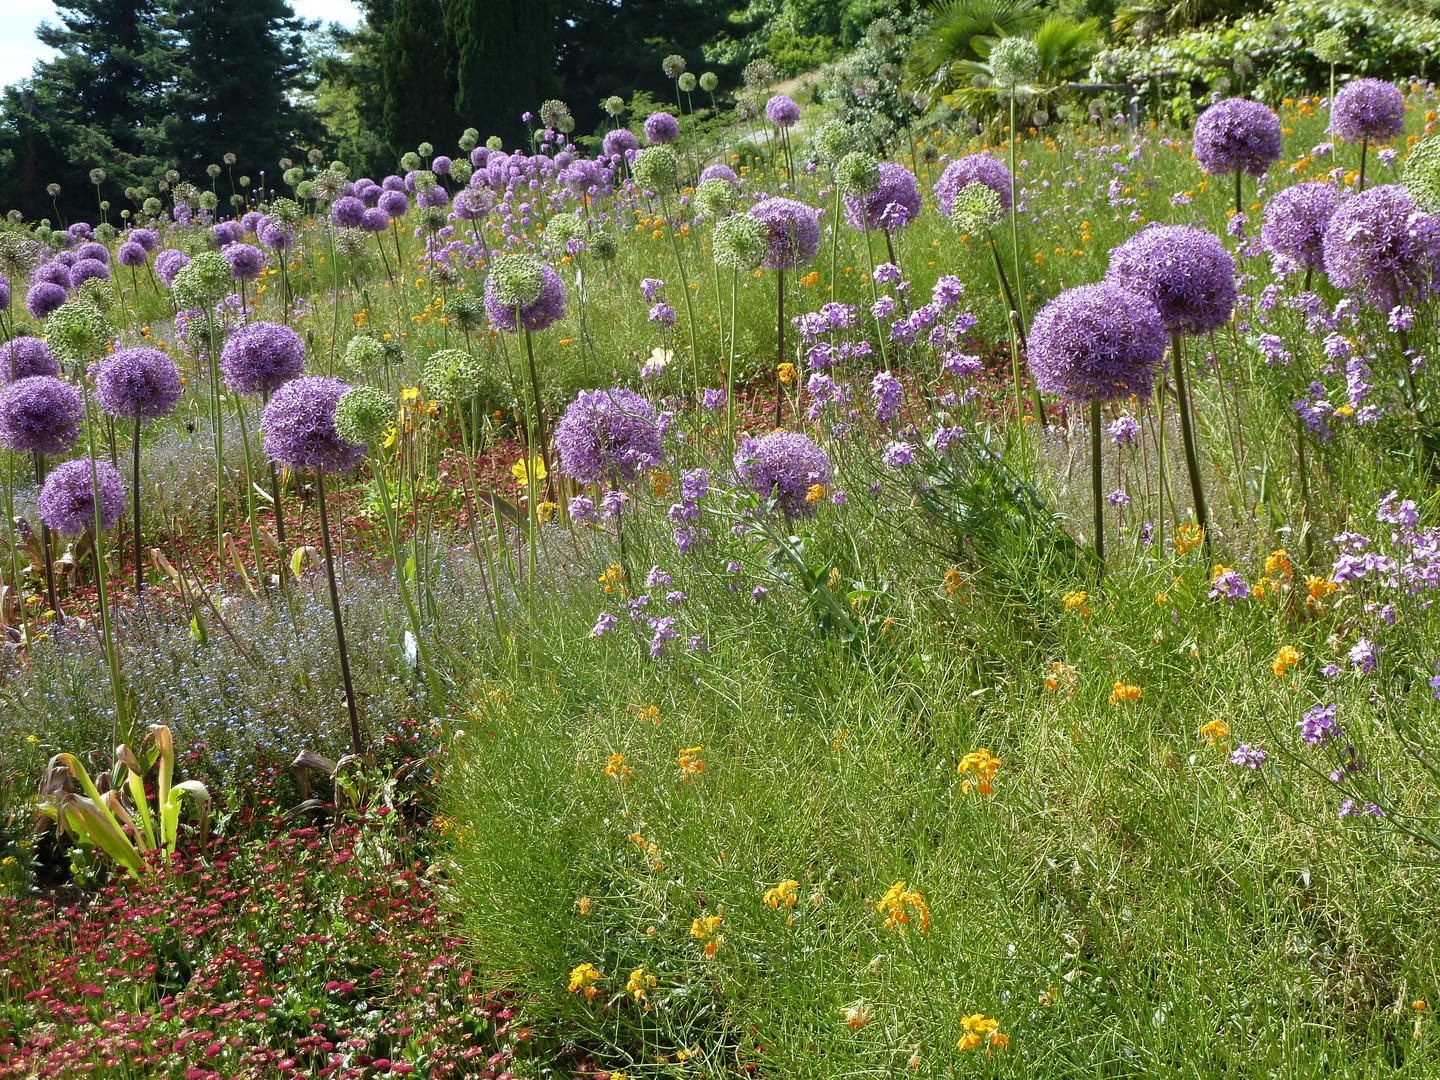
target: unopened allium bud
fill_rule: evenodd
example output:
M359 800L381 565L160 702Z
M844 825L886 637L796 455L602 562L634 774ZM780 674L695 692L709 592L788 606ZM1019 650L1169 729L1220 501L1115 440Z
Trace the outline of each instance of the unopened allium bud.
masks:
M689 93L693 92L696 88L697 84L697 80L694 74L689 72L682 72L677 80L677 86L682 92Z
M658 192L673 186L678 172L678 160L673 150L667 145L660 144L647 147L639 151L631 165L632 174L639 185L651 191Z
M243 175L238 178L239 184L243 187L249 187L251 183L251 178L247 175Z
M870 155L855 151L847 154L835 165L834 170L836 181L842 195L854 198L862 197L875 188L879 178L879 165Z
M575 126L574 116L569 115L560 118L560 119L555 129L564 134L568 134L574 130Z
M367 334L358 334L347 343L345 350L345 362L348 368L366 372L372 365L377 365L384 359L384 351L379 341Z
M1331 64L1343 62L1347 58L1349 50L1348 36L1341 27L1332 27L1318 33L1313 41L1312 50L1317 59L1324 63Z
M104 182L107 174L104 169L98 168L90 170L89 177L92 184L98 186Z
M434 353L425 364L422 379L428 392L443 404L466 402L474 398L481 388L484 373L480 363L464 350L456 349L445 349Z
M245 203L244 197L238 194L230 196L229 202L233 207L238 209L243 207Z
M493 152L502 150L504 144L502 138L497 135L492 135L487 139L486 144L487 148Z
M480 297L467 293L459 293L446 307L446 313L452 323L463 332L472 333L484 328L486 317L483 301Z
M686 62L683 56L672 54L662 60L662 70L668 78L675 79L686 71Z
M950 218L952 225L963 234L985 235L1005 217L1005 209L999 194L986 184L973 182L966 185L954 196Z
M699 78L699 86L708 93L712 93L718 88L719 80L717 75L713 72L705 72Z
M412 151L402 155L400 162L402 169L408 172L420 169L423 165L420 155Z
M473 174L473 168L468 160L461 158L453 161L450 170L450 175L455 182L462 185L467 184Z
M997 82L1012 89L1035 78L1041 69L1037 47L1032 40L1016 37L1002 37L991 49L989 59L990 69Z
M498 302L505 307L522 307L532 304L539 296L545 285L541 264L531 256L516 254L503 254L496 257L489 276L490 286Z
M472 127L467 127L458 140L458 147L467 154L479 144L479 135L478 130Z
M308 180L302 180L299 184L295 185L295 194L297 198L307 200L315 197L315 187L312 181Z
M397 411L396 403L376 387L363 386L351 388L341 395L335 406L334 419L335 432L342 440L353 445L372 444L378 442L395 422Z
M768 227L762 222L746 214L740 214L725 218L716 223L712 245L715 260L720 266L737 271L748 272L759 267L768 252L770 240Z
M604 99L603 106L604 110L610 117L618 117L624 114L626 110L626 104L623 98L617 95L613 95Z

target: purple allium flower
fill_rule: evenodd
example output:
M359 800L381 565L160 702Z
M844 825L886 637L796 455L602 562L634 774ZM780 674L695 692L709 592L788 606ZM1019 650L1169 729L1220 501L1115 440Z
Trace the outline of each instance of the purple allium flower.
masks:
M26 298L26 308L32 318L43 319L63 305L67 298L65 288L52 282L43 281L29 287Z
M1115 400L1135 395L1143 399L1149 397L1166 348L1165 326L1151 301L1110 281L1066 290L1043 307L1033 320L1029 339L1028 364L1039 388L1071 403Z
M86 280L95 279L103 281L109 281L109 269L105 262L95 259L80 259L70 270L71 288L78 289Z
M913 174L903 166L893 162L881 161L878 168L878 180L876 186L862 198L844 196L846 221L855 229L867 228L892 232L907 225L920 215L921 200L919 190Z
M409 201L404 191L388 190L382 192L377 201L377 208L386 214L388 218L395 219L403 217L409 209Z
M155 229L145 228L131 229L127 234L128 238L139 244L147 252L156 252L158 245L158 234Z
M443 155L439 155L434 157L431 163L431 171L438 176L449 174L453 163L450 157Z
M675 142L679 133L679 125L677 119L669 112L657 111L647 117L643 125L645 137L649 144L666 144Z
M1328 133L1350 142L1381 141L1399 134L1403 131L1405 104L1401 92L1389 82L1372 78L1354 79L1337 93L1331 108L1331 116Z
M490 210L492 203L489 193L479 188L468 188L457 193L453 201L453 208L456 216L462 220L473 221L483 218Z
M602 142L602 151L609 157L623 157L628 152L638 151L639 142L635 134L626 128L618 128L606 134Z
M98 488L101 531L107 531L116 525L124 509L125 495L123 482L117 470L106 461L94 461L95 477L92 485L91 458L82 458L62 463L48 474L38 499L38 508L41 519L52 532L64 536L79 536L96 526L95 495Z
M150 347L140 346L120 349L99 364L95 370L95 396L102 410L110 415L123 418L148 420L167 415L179 400L183 391L183 382L174 361L162 351Z
M416 206L422 208L433 208L444 207L449 204L449 196L445 189L437 184L420 189L416 194Z
M899 468L912 462L915 448L912 444L903 442L897 442L892 444L883 452L881 460L888 468Z
M384 210L377 208L369 208L363 213L360 226L366 233L379 233L389 228L390 216Z
M615 476L627 482L662 462L663 454L654 406L642 396L626 388L618 387L607 390L580 391L555 428L553 439L562 473L585 484L596 483L603 478Z
M117 261L124 266L135 268L145 265L147 254L146 249L138 242L132 240L121 244L116 255Z
M330 206L330 217L333 224L343 228L353 228L359 225L366 207L362 200L352 195L347 195L337 198Z
M0 346L0 385L35 376L57 376L60 370L59 365L45 341L41 337L25 335L14 338Z
M1336 721L1337 705L1333 704L1312 707L1303 714L1301 720L1296 723L1301 738L1311 746L1324 746L1339 732Z
M948 165L935 185L934 190L944 216L948 220L952 213L954 198L963 188L972 183L980 183L994 191L1000 199L1004 209L1008 211L1011 207L1011 176L1006 166L999 160L988 154L976 153L959 158Z
M733 186L738 186L738 177L730 167L722 163L717 163L706 167L700 174L698 183L702 183L711 179L723 179Z
M529 305L520 305L519 311L522 328L536 332L543 331L565 316L566 308L566 291L563 282L549 265L539 264L544 283L538 297ZM493 276L486 281L484 300L489 320L500 330L513 333L517 333L516 308L502 304L495 294Z
M109 260L109 253L105 245L97 242L88 242L79 246L75 252L77 260L95 260L103 263Z
M280 386L263 411L261 425L263 433L262 446L270 460L294 470L310 469L331 473L348 472L361 462L365 454L365 445L353 445L340 438L334 427L335 406L349 388L342 380L326 377L294 378Z
M1200 168L1209 175L1243 172L1252 176L1260 176L1281 156L1282 136L1279 120L1274 111L1260 102L1245 98L1227 98L1209 107L1196 121L1193 131L1193 151Z
M1127 416L1121 416L1111 423L1108 433L1111 439L1117 446L1124 445L1132 445L1140 432L1140 424L1134 418Z
M211 226L210 234L217 246L221 248L234 243L239 239L239 226L237 222L231 221L223 221Z
M1238 767L1244 767L1254 770L1258 770L1267 758L1266 752L1247 743L1242 743L1233 750L1229 758L1230 763Z
M38 265L30 275L31 285L46 282L58 285L68 290L71 286L70 266L57 259Z
M265 257L259 249L251 245L237 242L229 245L223 249L222 255L229 266L233 277L238 281L250 281L259 276L264 267Z
M67 268L73 267L80 257L76 251L62 251L52 261Z
M813 485L829 485L830 463L823 449L805 435L793 432L778 431L760 438L747 438L741 441L734 456L734 464L738 478L763 500L774 497L777 505L787 518L814 516L815 508L807 497Z
M811 207L791 199L780 197L771 197L758 202L748 211L749 215L766 225L770 236L769 249L761 265L767 268L792 270L808 265L814 258L818 250L820 233L818 215Z
M154 268L155 275L167 288L172 285L175 277L178 273L190 260L188 255L177 249L169 248L158 253L155 259Z
M80 392L72 385L52 376L38 375L16 380L0 387L0 446L18 453L59 454L70 448L78 437L84 414L84 408Z
M1379 185L1342 201L1333 213L1323 236L1324 270L1332 283L1343 290L1359 288L1366 302L1378 310L1388 311L1410 294L1421 290L1431 281L1430 263L1440 243L1436 220L1416 208L1402 185Z
M598 617L590 633L591 638L597 638L618 625L618 619L612 614L608 612L601 612Z
M1297 184L1278 193L1266 204L1260 238L1267 250L1286 257L1307 270L1321 269L1323 262L1323 241L1326 228L1339 200L1337 189L1333 185L1313 181Z
M1233 258L1214 235L1191 226L1149 226L1111 251L1107 280L1149 300L1160 314L1166 328L1173 333L1203 334L1224 325L1233 311L1237 294Z
M794 100L784 94L778 94L771 97L767 102L765 110L768 120L778 128L788 128L794 126L800 118L800 108Z
M1348 653L1348 658L1351 665L1364 675L1374 672L1378 666L1378 649L1365 637L1361 637Z
M219 365L227 386L235 393L255 395L271 393L302 374L305 358L305 345L299 335L288 326L267 322L256 322L243 327L230 336L222 349Z

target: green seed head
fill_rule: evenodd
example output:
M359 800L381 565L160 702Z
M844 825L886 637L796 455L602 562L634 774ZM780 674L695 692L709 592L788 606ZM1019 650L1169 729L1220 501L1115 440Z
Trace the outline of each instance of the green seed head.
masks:
M731 270L747 272L758 268L769 250L769 230L763 222L744 214L737 214L719 221L714 229L713 248L716 264Z
M980 183L970 183L957 193L952 204L951 225L963 234L985 235L1003 220L1005 212L1000 196L992 188Z
M545 284L541 264L531 256L518 254L504 254L496 258L489 274L489 285L498 303L508 308L528 306L538 298Z
M339 398L334 411L334 425L336 433L341 439L353 445L373 445L379 442L395 420L397 410L394 402L384 393L375 387L363 386L350 389Z
M674 185L678 171L678 160L673 150L667 145L654 145L640 150L632 163L632 173L636 181L641 187L658 193Z
M872 156L856 151L845 154L834 167L835 178L841 194L850 197L861 197L875 188L879 178L879 169L878 164Z

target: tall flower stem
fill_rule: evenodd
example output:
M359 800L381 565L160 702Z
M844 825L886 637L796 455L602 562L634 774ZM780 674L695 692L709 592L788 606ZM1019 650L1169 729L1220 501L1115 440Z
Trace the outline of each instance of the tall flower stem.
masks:
M883 369L888 372L890 367L885 341L886 335L878 314L873 313L879 299L877 285L875 278L875 260L868 227L868 221L862 212L862 224L864 228L865 244L870 270L869 277L870 289L872 297L872 316L876 324L877 338L881 352Z
M1181 334L1175 332L1172 336L1173 368L1183 445L1197 522L1200 527L1207 549L1210 542L1207 508L1203 491L1191 408L1186 376L1186 362L1181 347Z
M28 647L31 641L24 592L22 587L15 530L14 504L13 499L15 484L15 462L14 455L7 455L7 484L5 490L5 514L10 552L11 578L16 607L20 614L25 641Z
M1010 321L1017 336L1020 350L1028 353L1028 345L1024 325L1020 317L1015 295L1005 272L993 236L988 240L997 274L1011 316ZM1032 380L1031 389L1032 404L1038 425L1042 431L1047 423L1038 387ZM1017 383L1016 391L1018 402L1020 390Z
M731 454L733 456L735 444L734 408L736 349L736 316L738 304L738 287L739 269L732 269L732 280L730 314L730 338L726 374L726 423L727 437Z
M255 489L253 460L249 442L243 402L237 396L235 404L244 451L246 471L246 499L247 519L251 543L252 553L255 563L257 576L263 577L264 572L261 559L258 530L255 513Z
M1017 310L1020 316L1022 327L1028 324L1028 314L1025 309L1018 237L1018 206L1016 186L1016 96L1012 85L1010 99L1009 177L1011 200L1010 218L1011 222L1012 254L1016 277L1015 284L1019 306Z
M322 543L331 605L336 633L339 658L352 742L352 751L358 756L363 756L365 751L362 741L357 709L353 688L334 565L325 492L325 478L323 470L316 470L316 478Z
M138 410L133 420L132 457L133 548L134 552L135 592L137 597L142 596L144 584L142 553L140 504L140 449L141 419Z
M216 546L218 580L223 582L224 576L224 499L225 487L223 473L223 405L218 368L218 344L216 340L213 311L205 315L209 347L207 356L209 372L209 383L216 484Z
M393 564L395 568L398 587L416 643L418 656L433 694L438 698L441 692L440 682L432 664L422 631L419 613L412 598L400 558L398 526L395 509L382 461L375 460L374 471L380 491Z
M1241 170L1237 169L1235 175L1235 209L1237 217L1243 213L1242 194L1242 174Z
M524 329L530 387L533 398L536 429L542 463L546 472L546 496L550 495L552 483L549 450L549 440L533 344L533 333L528 329ZM519 322L519 313L517 308L517 326ZM535 512L533 503L530 511Z
M700 362L695 311L688 278L675 229L670 217L667 198L662 193L660 197L662 212L665 217L665 226L670 238L680 277L687 308L688 325L691 348L691 362L695 396L699 398L699 372Z
M1101 411L1101 401L1095 398L1090 404L1091 450L1092 490L1094 505L1094 541L1102 575L1105 567L1105 528L1104 513Z
M783 395L780 375L780 365L785 362L784 339L784 306L785 276L783 267L777 271L777 357L775 377L775 426L780 427Z
M64 618L60 611L55 588L51 534L49 528L41 519L41 536L46 583L46 593L49 610L53 612L57 622L63 623ZM34 468L37 492L42 488L45 474L43 457L38 451L34 453Z
M832 301L837 299L837 273L838 237L841 224L841 196L840 187L832 165L831 172L831 178L834 189L832 204L832 211L831 228L832 238L830 260L830 288Z
M1357 191L1363 192L1365 185L1365 173L1368 143L1368 139L1362 139L1362 145L1359 170Z
M106 656L114 702L111 745L118 744L121 730L128 732L126 697L120 673L118 656L110 617L101 512L101 503L97 471L94 420L91 409L88 384L82 383L86 420L87 445L91 483L94 537L92 552L94 560L102 638Z

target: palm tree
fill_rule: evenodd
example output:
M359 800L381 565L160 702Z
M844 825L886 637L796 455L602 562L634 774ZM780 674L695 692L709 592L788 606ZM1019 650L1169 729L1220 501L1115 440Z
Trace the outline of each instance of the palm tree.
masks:
M932 6L927 24L915 37L908 66L909 79L912 84L927 91L933 100L952 93L961 82L955 66L965 62L983 60L988 53L987 41L996 37L1026 34L1040 24L1041 16L1029 0L937 0Z
M1021 88L1037 108L1042 108L1064 91L1068 82L1085 68L1100 42L1098 20L1093 18L1080 21L1061 15L1047 16L1031 33L1021 33L1033 41L1039 56L1039 73L1030 84ZM991 49L999 38L1018 35L975 35L969 43L979 56L975 59L963 59L952 62L948 71L955 87L943 97L950 104L979 119L997 116L1008 103L1009 90L994 78L988 60Z

